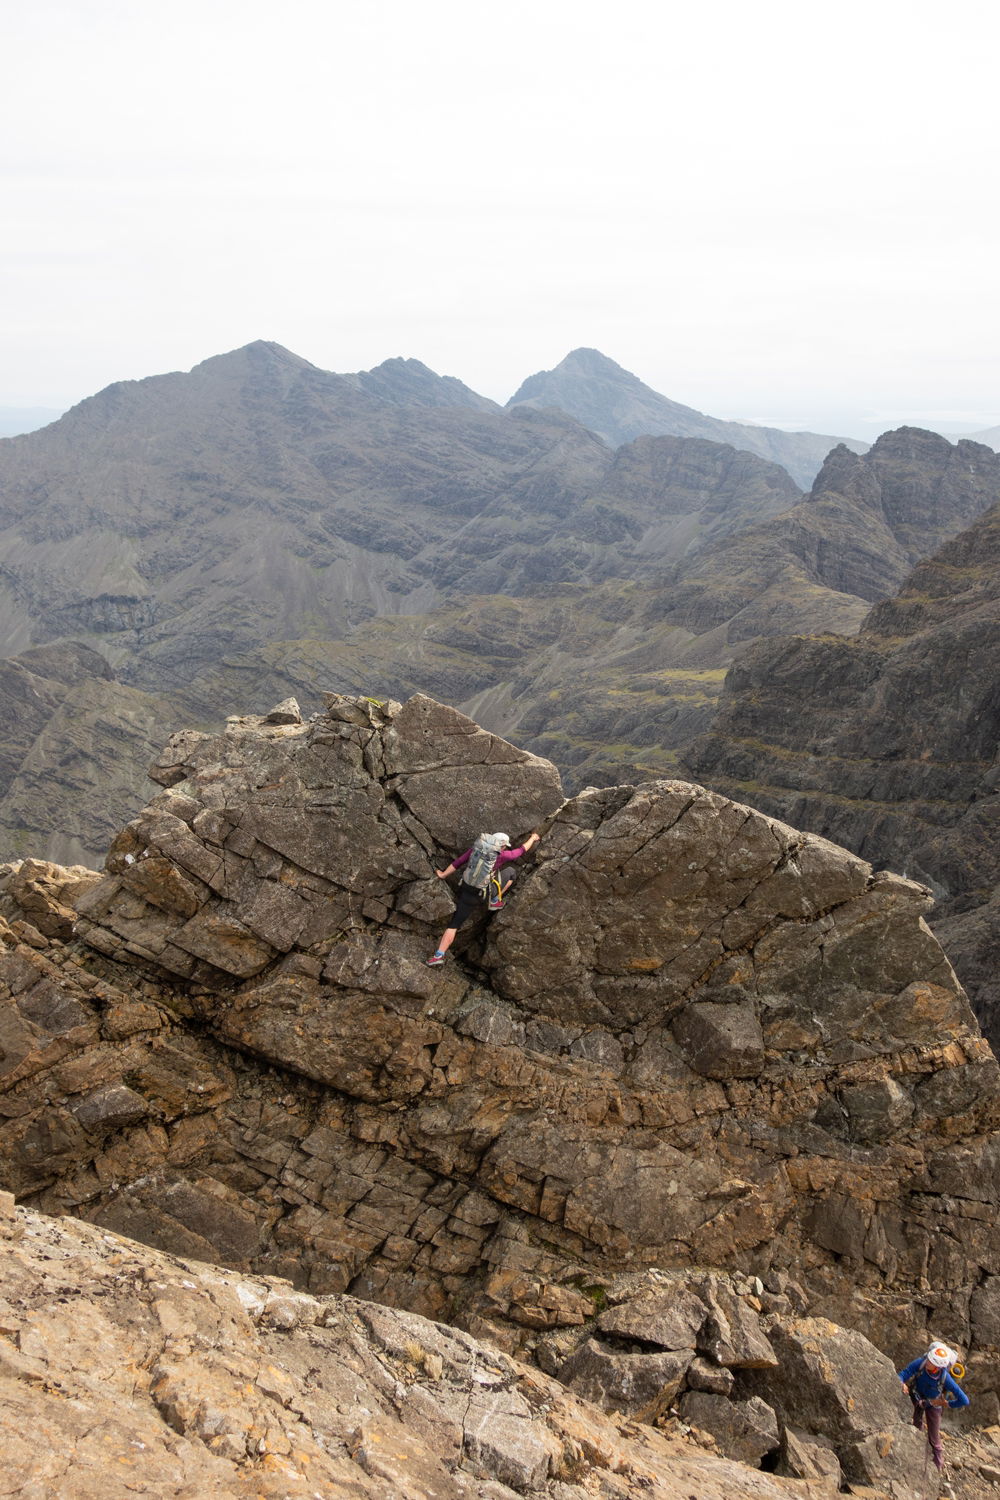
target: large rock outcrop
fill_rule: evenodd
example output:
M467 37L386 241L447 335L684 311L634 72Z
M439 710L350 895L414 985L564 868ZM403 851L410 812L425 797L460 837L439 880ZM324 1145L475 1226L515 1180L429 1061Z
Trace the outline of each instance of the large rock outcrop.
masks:
M326 712L305 723L293 702L215 734L176 734L152 769L163 789L113 843L104 877L27 860L5 872L0 889L0 1181L33 1208L90 1221L91 1246L124 1234L166 1253L215 1262L246 1278L287 1277L284 1290L252 1283L284 1328L338 1326L337 1350L309 1331L312 1367L323 1343L324 1390L371 1366L363 1341L378 1339L377 1363L406 1386L480 1358L464 1335L430 1334L415 1315L444 1319L542 1367L548 1418L538 1424L530 1382L502 1357L504 1404L460 1432L433 1392L413 1397L450 1446L439 1451L407 1407L369 1441L345 1427L337 1453L408 1500L415 1480L494 1500L508 1489L566 1500L593 1469L592 1415L564 1420L559 1387L745 1465L763 1464L824 1497L844 1481L914 1495L922 1458L892 1371L932 1332L964 1348L980 1421L1000 1415L998 1068L945 957L924 923L926 889L704 788L675 781L588 791L564 802L554 768L426 697L399 704L331 695ZM226 1332L225 1371L188 1359L200 1325L170 1313L131 1386L155 1463L226 1495L270 1454L282 1481L310 1450L312 1416L286 1387L295 1433ZM452 903L433 871L484 826L545 830L501 914L469 924L444 970L424 965ZM60 1327L46 1311L19 1342L13 1421L24 1420L23 1382L49 1379ZM702 1470L689 1448L673 1469L701 1493L779 1495L781 1482L746 1469ZM654 1492L669 1498L654 1445L642 1450ZM606 1495L637 1457L599 1463ZM276 1354L241 1325L257 1372ZM85 1363L75 1400L91 1402L100 1372ZM391 1313L323 1301L345 1294L401 1310ZM134 1439L118 1410L106 1421L120 1447ZM53 1450L68 1442L54 1412L44 1411ZM69 1439L89 1464L88 1422ZM149 1316L132 1297L128 1317L145 1329ZM163 1419L186 1441L164 1448ZM864 1403L849 1388L863 1367Z
M349 1291L462 1322L530 1351L542 1329L585 1325L588 1288L628 1270L698 1264L759 1275L795 1274L809 1310L865 1330L895 1358L932 1331L979 1344L981 1390L1000 1384L990 1287L1000 1275L1000 1239L991 1226L996 1189L997 1065L924 918L925 889L704 789L675 781L584 793L562 805L555 770L426 698L399 705L333 697L326 714L304 725L289 708L267 720L233 720L223 735L176 735L153 770L165 789L113 844L105 879L72 899L79 914L76 940L45 935L7 885L8 948L2 957L5 1125L0 1135L2 1180L39 1208L76 1214L170 1250L289 1277L315 1292ZM545 817L549 827L502 914L459 935L458 957L438 972L423 963L452 906L433 870L486 823L519 835ZM57 906L72 894L51 877ZM40 870L22 888L47 889Z

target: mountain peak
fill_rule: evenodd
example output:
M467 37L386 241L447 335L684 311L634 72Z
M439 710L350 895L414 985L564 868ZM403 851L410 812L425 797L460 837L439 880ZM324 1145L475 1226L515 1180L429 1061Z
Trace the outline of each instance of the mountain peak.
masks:
M588 373L609 375L617 377L625 377L628 381L641 383L638 377L595 348L582 346L571 351L558 365L557 369L571 368L580 369Z
M954 450L953 442L939 433L926 429L905 425L880 434L870 450L869 457L873 459L884 458L920 458L947 462Z
M858 456L841 444L829 454L813 486L810 499L821 503L840 497L881 518L891 530L911 567L994 505L1000 476L1000 462L991 449L977 443L957 446L938 433L914 427L902 427L882 434L866 455ZM970 462L970 452L980 461Z
M256 370L279 369L328 373L275 341L255 340L233 350L208 358L194 366L191 373L210 372L222 372L242 367Z
M581 411L565 403L581 388L589 393L590 403L614 399L614 393L624 388L632 395L675 406L643 384L639 378L595 348L579 347L566 355L562 361L551 370L537 372L526 379L507 403L508 408L523 404L561 406L615 445L626 440L618 436L616 444L610 435L593 425ZM678 407L681 412L689 409Z
M751 426L715 418L663 396L597 349L583 346L571 351L555 369L536 373L525 380L506 406L557 407L568 413L615 448L646 434L696 438L726 444L781 464L800 486L808 487L837 438L805 432L788 433L778 429ZM851 448L864 450L865 444L850 443Z
M371 370L347 377L359 388L370 394L399 405L415 405L429 407L459 407L493 411L500 410L495 403L479 395L455 377L439 375L418 359L396 356L386 360Z

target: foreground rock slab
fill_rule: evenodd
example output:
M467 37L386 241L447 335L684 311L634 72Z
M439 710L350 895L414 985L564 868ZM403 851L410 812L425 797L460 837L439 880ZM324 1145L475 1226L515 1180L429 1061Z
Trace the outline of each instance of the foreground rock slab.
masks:
M173 1500L334 1500L515 1500L516 1495L562 1500L624 1500L637 1494L667 1500L790 1499L810 1496L809 1487L747 1469L621 1419L609 1419L550 1379L464 1334L409 1314L343 1297L313 1298L280 1281L250 1278L154 1252L94 1227L14 1209L7 1194L0 1195L0 1440L4 1457L0 1493L26 1500L129 1500L137 1494Z

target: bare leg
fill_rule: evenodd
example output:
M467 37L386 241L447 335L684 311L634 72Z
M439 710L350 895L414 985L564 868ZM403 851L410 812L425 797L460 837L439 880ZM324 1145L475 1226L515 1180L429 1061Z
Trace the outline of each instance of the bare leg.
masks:
M437 952L442 954L448 951L454 940L457 933L457 927L453 926L445 930L440 940L437 948Z

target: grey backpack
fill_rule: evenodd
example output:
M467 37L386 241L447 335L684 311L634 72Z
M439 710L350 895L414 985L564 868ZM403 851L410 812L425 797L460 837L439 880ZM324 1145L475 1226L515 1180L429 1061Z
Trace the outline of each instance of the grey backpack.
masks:
M485 895L500 852L507 847L507 842L501 834L480 834L473 844L468 861L463 872L462 882L475 888Z

